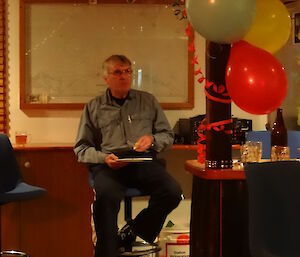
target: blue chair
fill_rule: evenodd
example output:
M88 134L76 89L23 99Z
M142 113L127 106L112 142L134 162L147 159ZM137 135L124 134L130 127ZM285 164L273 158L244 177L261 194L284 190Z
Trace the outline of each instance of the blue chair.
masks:
M276 161L278 162L249 163L245 166L246 180L248 186L249 202L249 244L252 257L293 257L300 256L300 239L299 235L300 227L300 186L300 162L296 161Z
M245 135L246 141L258 141L262 142L262 158L265 159L270 159L271 153L271 136L270 131L247 131Z
M8 137L4 134L0 134L0 166L1 164L0 173L0 207L7 203L19 201L27 200L43 196L46 192L46 190L40 187L30 185L24 182L17 161L15 157L13 148ZM14 256L28 256L26 253L12 250L8 251L1 251L1 234L0 237L0 255L3 256L13 255ZM0 221L1 223L1 216Z
M246 140L249 141L261 141L263 149L262 150L262 158L265 159L270 159L271 147L271 135L270 131L248 131L250 132L246 132ZM289 130L288 133L288 145L290 148L290 158L299 158L300 156L298 152L298 148L300 148L300 131L295 131Z
M289 130L288 133L288 145L290 148L290 158L299 158L300 156L298 152L298 148L300 148L300 131L295 131Z

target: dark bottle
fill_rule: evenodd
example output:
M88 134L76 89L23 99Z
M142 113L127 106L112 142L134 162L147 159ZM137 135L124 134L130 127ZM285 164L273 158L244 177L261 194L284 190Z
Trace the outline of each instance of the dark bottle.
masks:
M277 111L277 115L271 131L271 146L276 146L274 145L281 146L287 146L288 141L287 138L287 130L285 126L282 113L282 109L278 108Z

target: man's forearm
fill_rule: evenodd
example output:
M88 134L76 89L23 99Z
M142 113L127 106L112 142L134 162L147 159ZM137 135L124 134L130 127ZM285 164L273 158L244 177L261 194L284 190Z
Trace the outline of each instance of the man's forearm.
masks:
M154 137L153 149L159 152L163 151L172 146L174 140L173 133L171 132L168 132L164 133L155 133L157 134L153 135Z
M84 163L105 163L105 157L108 155L98 150L94 147L82 145L78 145L80 146L75 146L74 151L77 156L78 161Z

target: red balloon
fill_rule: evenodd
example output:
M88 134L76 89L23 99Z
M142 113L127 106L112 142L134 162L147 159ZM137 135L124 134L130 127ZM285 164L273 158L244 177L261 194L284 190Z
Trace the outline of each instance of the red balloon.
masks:
M266 114L271 112L280 106L284 99L287 93L287 79L285 71L281 64L268 52L262 49L256 47L244 41L239 41L232 46L226 70L226 84L229 95L235 104L243 110L249 113L256 114Z

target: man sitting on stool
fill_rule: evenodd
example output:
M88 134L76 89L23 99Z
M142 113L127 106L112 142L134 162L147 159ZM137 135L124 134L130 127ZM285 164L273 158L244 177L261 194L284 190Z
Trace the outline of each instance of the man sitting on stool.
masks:
M119 248L126 247L135 241L136 235L148 242L153 242L159 233L168 214L177 207L181 199L182 190L179 185L166 171L163 165L155 159L155 154L171 146L173 142L173 133L163 111L154 96L148 93L131 89L132 77L131 61L123 55L112 55L103 62L103 76L108 86L106 93L91 100L85 107L80 121L77 138L74 150L79 162L89 163L93 175L96 198L94 205L94 218L97 241L95 249L95 257L116 257ZM126 225L118 232L117 219L121 201L124 197L125 191L129 187L136 187L144 194L150 195L149 206L141 211L131 223ZM138 153L150 151L154 153L153 161L128 163L119 161L115 153L121 149L133 149Z

